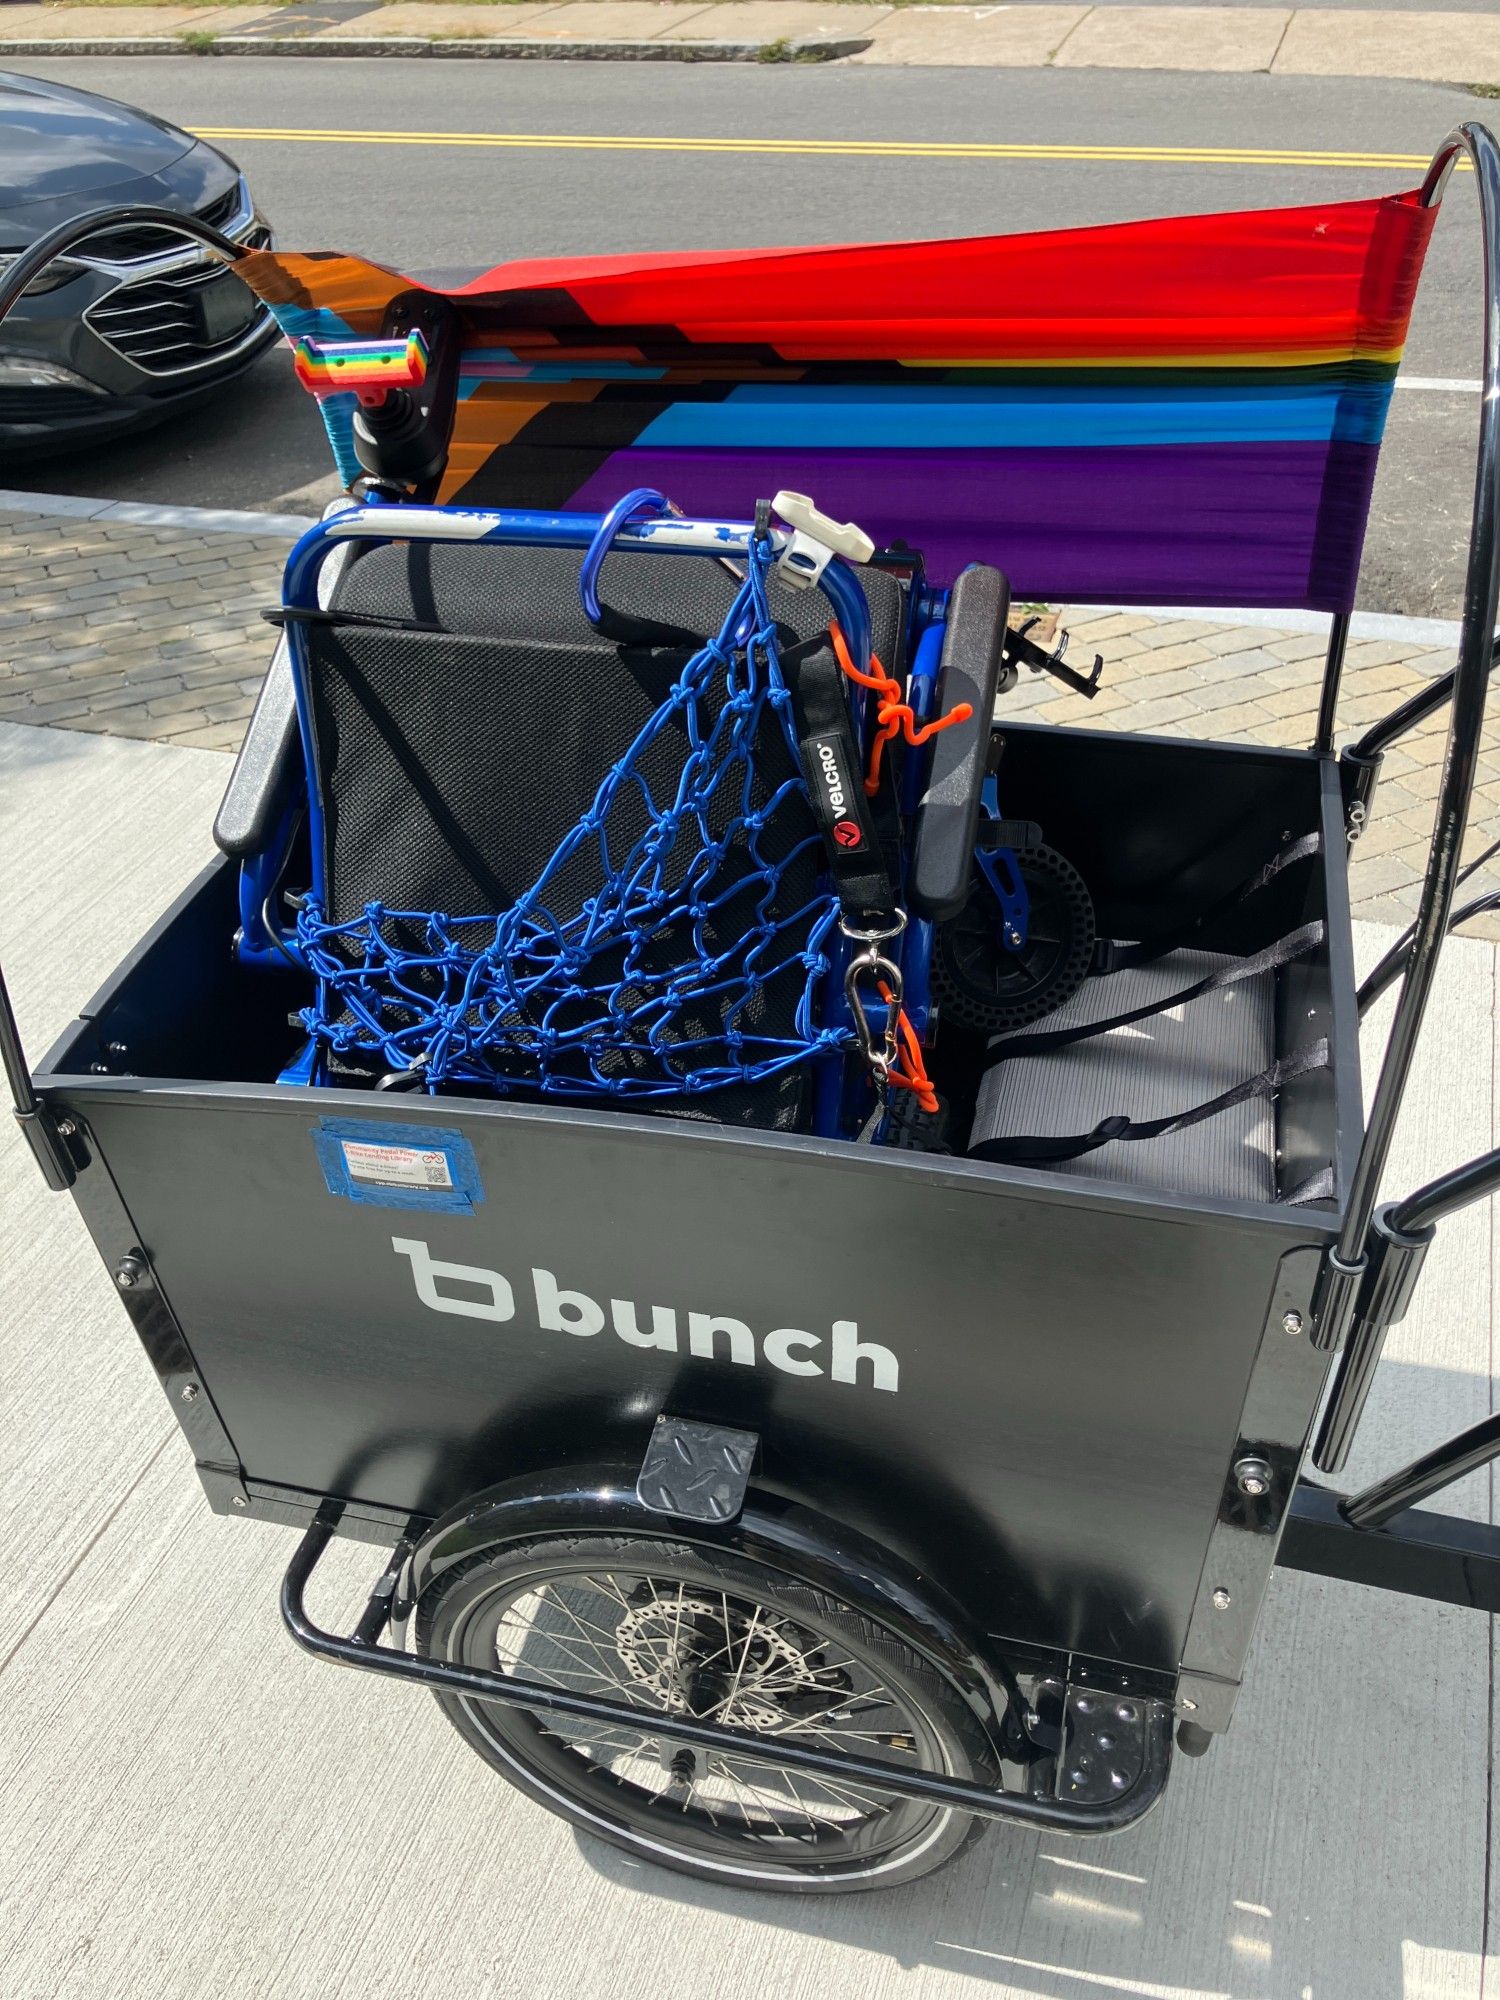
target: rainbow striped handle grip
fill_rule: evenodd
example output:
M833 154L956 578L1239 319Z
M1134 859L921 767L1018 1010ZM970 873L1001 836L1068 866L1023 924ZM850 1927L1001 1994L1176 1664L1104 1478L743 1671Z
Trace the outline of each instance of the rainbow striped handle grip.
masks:
M316 395L340 391L366 393L418 386L425 380L428 364L428 348L420 330L412 330L404 339L320 341L300 335L292 343L295 374L303 386Z

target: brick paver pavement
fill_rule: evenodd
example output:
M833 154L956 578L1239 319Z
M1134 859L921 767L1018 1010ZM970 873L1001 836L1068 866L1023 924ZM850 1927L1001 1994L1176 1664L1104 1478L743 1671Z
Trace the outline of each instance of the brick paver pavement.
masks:
M0 718L230 751L237 747L274 642L258 612L275 603L286 542L282 537L13 514L0 518ZM1063 724L1295 745L1311 740L1325 647L1319 635L1082 609L1064 615L1072 630L1071 661L1085 665L1097 649L1107 659L1104 688L1091 704L1045 679L1027 677L1004 701L1005 712ZM1371 826L1356 848L1351 877L1356 916L1404 925L1415 911L1446 721L1443 712L1387 756ZM1340 715L1342 733L1351 735L1453 663L1453 654L1409 641L1354 641L1348 650ZM1492 732L1476 791L1469 851L1500 835L1500 732ZM1500 918L1473 927L1479 934L1500 937Z
M274 644L274 635L257 614L276 603L287 545L283 538L0 514L0 719L229 750L237 748Z

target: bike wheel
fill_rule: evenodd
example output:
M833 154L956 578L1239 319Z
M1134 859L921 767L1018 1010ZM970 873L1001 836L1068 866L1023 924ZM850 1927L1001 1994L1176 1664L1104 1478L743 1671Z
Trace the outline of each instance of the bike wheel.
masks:
M669 1541L599 1534L535 1541L474 1557L439 1579L418 1605L416 1645L427 1656L608 1697L641 1708L639 1731L443 1694L437 1700L471 1746L523 1792L570 1822L642 1858L705 1879L786 1893L849 1892L913 1881L954 1857L984 1825L958 1810L883 1794L869 1785L788 1770L774 1759L777 1736L956 1776L995 1781L998 1769L983 1728L940 1669L889 1627L783 1572L725 1553ZM652 1712L686 1713L766 1736L766 1759L698 1752L652 1734Z
M1017 863L1031 905L1026 945L1019 951L1008 950L1001 940L999 916L991 890L975 868L965 908L937 929L932 960L932 983L935 1000L955 1022L988 1035L1013 1031L1052 1013L1076 991L1089 972L1095 939L1093 903L1082 877L1064 856L1043 845L1021 853Z

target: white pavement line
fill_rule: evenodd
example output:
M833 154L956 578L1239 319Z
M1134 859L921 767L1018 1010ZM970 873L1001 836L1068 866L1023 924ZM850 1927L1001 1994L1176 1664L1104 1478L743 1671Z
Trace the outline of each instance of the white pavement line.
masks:
M1084 602L1074 598L1066 602L1067 613L1121 614L1161 621L1197 622L1273 630L1279 632L1327 635L1331 621L1328 613L1237 607L1194 607ZM1367 639L1412 644L1425 650L1458 646L1461 629L1459 621L1356 612L1351 621L1351 640Z
M1395 383L1396 388L1412 391L1461 394L1480 394L1484 385L1480 379L1422 377L1397 375Z
M101 500L80 497L0 489L0 513L107 520L129 525L175 527L200 533L211 532L298 537L316 524L316 517L261 512Z

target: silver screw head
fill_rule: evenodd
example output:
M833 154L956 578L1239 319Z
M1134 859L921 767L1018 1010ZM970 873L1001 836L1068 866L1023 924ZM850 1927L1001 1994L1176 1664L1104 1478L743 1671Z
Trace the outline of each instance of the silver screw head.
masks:
M1198 1706L1196 1701L1188 1697L1182 1697L1179 1705L1184 1712L1189 1713L1196 1713Z
M197 1400L199 1395L199 1389L195 1383L187 1383L180 1392L180 1399L186 1403L191 1403Z
M1290 1310L1283 1315L1281 1324L1285 1333L1292 1336L1299 1335L1303 1329L1304 1321L1301 1312Z
M57 1129L60 1136L70 1138L76 1135L78 1128L76 1123L71 1117L64 1117L58 1121Z
M1218 1587L1213 1590L1211 1600L1215 1609L1224 1610L1230 1607L1232 1600L1230 1592L1222 1587Z
M1239 1492L1249 1497L1260 1497L1269 1492L1272 1484L1272 1473L1270 1465L1263 1459L1256 1457L1247 1457L1235 1462L1234 1475Z
M232 1505L238 1509L244 1509L248 1507L248 1500L242 1495L236 1494L232 1496Z

